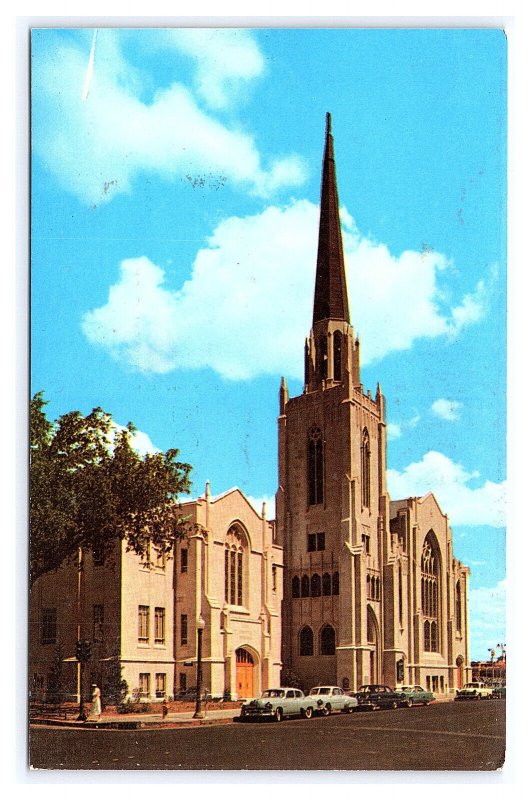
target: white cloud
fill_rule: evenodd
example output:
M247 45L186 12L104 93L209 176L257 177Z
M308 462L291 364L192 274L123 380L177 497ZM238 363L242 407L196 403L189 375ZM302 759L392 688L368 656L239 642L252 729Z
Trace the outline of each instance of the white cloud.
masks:
M66 190L75 193L84 203L93 204L108 201L118 194L129 191L136 176L145 171L172 181L178 176L218 176L222 182L228 180L253 193L264 196L284 186L300 185L305 179L305 169L299 157L291 156L272 160L265 166L252 137L243 131L227 126L202 109L192 91L177 79L168 86L155 88L146 99L149 80L124 59L120 49L120 36L115 30L101 29L98 34L93 73L87 100L82 99L90 48L90 30L81 42L74 37L58 40L54 51L41 58L35 47L32 82L33 147L44 163ZM229 32L174 32L174 43L197 59L200 98L208 97L211 105L223 105L234 92L235 85L249 80L261 72L261 57L250 35L244 32L231 36ZM216 42L225 36L224 56L215 57Z
M149 436L145 433L136 429L134 432L129 434L129 441L131 446L140 456L151 455L161 452L160 449L154 446ZM118 435L124 431L127 430L125 426L120 425L112 420L111 427L110 437L113 444Z
M283 207L271 206L253 216L228 218L219 224L195 258L191 277L177 290L164 284L164 270L144 257L122 261L120 280L111 287L107 304L84 315L83 328L90 341L108 348L117 359L146 372L166 372L176 368L211 368L228 379L246 379L262 374L281 374L300 377L303 362L302 347L311 323L318 225L318 207L304 199ZM386 247L360 237L352 224L345 235L345 251L350 288L351 315L360 332L363 364L374 362L391 352L410 348L417 338L454 335L453 307L439 299L437 276L447 265L444 255L408 251L395 259ZM407 307L415 308L415 314L403 314Z
M478 486L471 486L470 483L477 483L480 476L478 472L468 473L464 468L441 453L431 450L418 462L410 464L401 472L392 468L387 471L388 488L392 498L397 499L412 496L422 496L432 490L444 513L448 513L451 525L490 525L498 528L505 526L505 482L495 483L487 480Z
M432 412L438 417L447 421L457 421L460 417L463 406L462 402L448 400L443 398L441 398L433 402L431 408Z
M399 423L389 422L386 427L387 429L387 438L390 440L394 440L401 437L404 431L414 428L420 420L420 415L416 414L408 420L403 421Z
M275 511L276 505L275 496L269 496L265 495L257 497L245 494L247 499L255 509L260 516L262 513L262 506L265 501L266 505L266 515L267 519L273 519L275 516Z
M469 614L471 651L474 659L488 660L489 656L487 651L500 642L505 642L506 619L505 613L506 605L506 579L500 581L493 587L483 587L469 590ZM501 655L498 651L496 655Z

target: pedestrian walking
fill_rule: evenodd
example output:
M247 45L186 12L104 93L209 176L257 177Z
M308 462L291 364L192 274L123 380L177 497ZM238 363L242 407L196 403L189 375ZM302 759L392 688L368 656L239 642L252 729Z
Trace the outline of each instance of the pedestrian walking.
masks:
M92 684L92 693L91 700L90 717L95 718L99 721L101 714L101 692L97 684Z
M168 716L169 710L167 698L164 698L162 705L162 716L163 720Z

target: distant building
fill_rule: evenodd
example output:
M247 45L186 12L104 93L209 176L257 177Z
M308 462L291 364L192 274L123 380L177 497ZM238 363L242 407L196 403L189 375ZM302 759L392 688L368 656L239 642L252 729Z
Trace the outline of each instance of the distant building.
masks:
M351 689L365 683L421 683L437 692L459 687L470 674L468 636L468 568L454 558L450 525L433 495L390 502L386 481L386 431L385 402L379 384L374 399L360 382L360 344L350 324L330 118L328 114L323 164L319 234L312 328L305 346L304 394L290 399L284 378L280 386L279 445L279 488L277 494L278 541L284 545L283 664L299 675L304 686L327 682Z
M176 542L172 559L164 559L154 550L150 566L146 566L122 544L104 564L91 553L83 555L83 570L71 562L37 580L30 598L30 678L33 698L46 699L54 684L54 664L59 656L62 660L62 685L70 697L78 697L78 666L75 660L76 640L88 639L93 647L84 691L93 681L100 686L105 700L118 673L128 683L129 695L146 700L173 696L196 685L197 651L197 620L201 614L206 623L203 635L203 686L215 695L247 698L280 681L280 617L282 594L282 550L275 541L275 525L258 514L237 488L211 499L208 484L205 497L182 505L184 515L197 525L197 532L188 539Z

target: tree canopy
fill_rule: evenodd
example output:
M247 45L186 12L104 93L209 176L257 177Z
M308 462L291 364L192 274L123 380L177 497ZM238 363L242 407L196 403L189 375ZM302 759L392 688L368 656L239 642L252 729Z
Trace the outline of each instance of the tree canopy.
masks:
M131 423L123 430L114 424L111 416L98 407L85 417L80 411L71 411L52 423L46 416L44 393L39 391L32 399L30 406L30 586L42 574L58 568L66 559L77 555L80 547L90 549L104 557L110 553L118 540L125 540L127 547L148 563L151 546L170 555L175 539L187 535L189 524L181 515L178 496L190 492L190 465L177 460L180 451L176 449L140 456L131 445L131 436L136 430Z

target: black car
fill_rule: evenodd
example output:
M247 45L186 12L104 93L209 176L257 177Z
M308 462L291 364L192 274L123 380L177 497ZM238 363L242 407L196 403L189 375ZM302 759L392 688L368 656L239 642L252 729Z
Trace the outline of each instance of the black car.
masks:
M356 697L358 700L357 710L375 710L379 708L391 708L396 709L403 701L402 695L392 690L389 686L385 685L370 684L361 686L356 693Z

